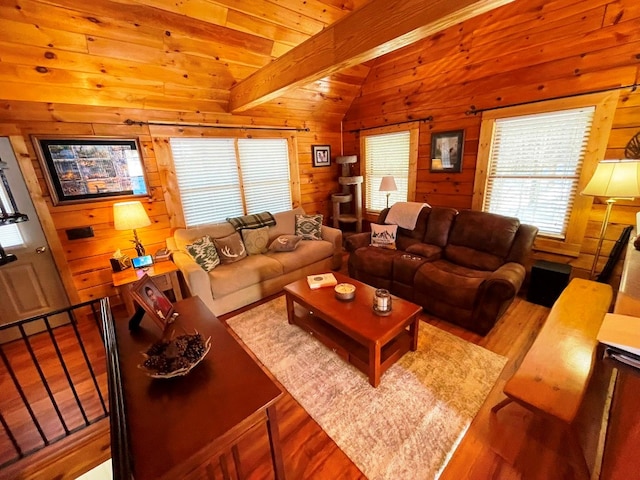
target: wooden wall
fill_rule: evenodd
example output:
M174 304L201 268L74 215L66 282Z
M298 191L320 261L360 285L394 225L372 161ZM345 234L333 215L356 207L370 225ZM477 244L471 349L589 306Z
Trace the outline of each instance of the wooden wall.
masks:
M151 135L154 127L123 124L123 118L134 118L146 121L199 123L213 123L217 120L228 125L258 125L274 127L292 126L289 120L256 117L226 116L217 119L212 115L190 114L177 114L164 111L141 111L124 109L22 102L4 102L0 111L0 135L14 135L21 140L16 153L28 166L22 173L36 178L35 187L42 193L31 191L32 198L40 207L40 216L57 264L73 303L110 295L113 304L121 303L111 282L110 257L117 248L135 256L131 242L132 232L114 230L112 207L114 201L96 201L67 205L53 206L31 139L31 135L83 135L135 137L139 139L151 194L149 199L141 199L153 223L137 232L149 254L163 246L173 227L169 213L177 207L171 203L176 193L167 181L167 171L158 165L155 150L158 141L163 142L165 136L180 136L211 135L211 129L189 127L187 135L182 127L162 127L163 138ZM300 174L301 204L307 212L324 214L327 222L331 213L330 194L338 191L337 180L340 168L334 163L329 167L313 168L310 145L317 144L331 145L333 157L340 152L340 125L307 120L297 125L310 131L296 133L298 156L296 160ZM67 240L66 229L92 225L95 236L87 239ZM233 130L218 131L218 135L233 135Z
M420 123L420 134L416 200L458 208L471 208L481 118L480 111L529 102L632 85L638 81L640 61L640 4L634 0L559 0L555 1L517 0L512 3L376 60L371 65L370 73L345 117L345 148L351 153L358 152L360 129L428 118ZM640 92L623 87L605 158L621 158L626 143L640 130ZM465 136L462 172L458 174L429 173L431 132L464 129ZM540 253L537 257L572 263L576 275L587 276L593 260L604 208L601 202L594 202L580 257L574 258L553 256ZM604 266L613 243L625 225L635 223L635 212L640 210L640 202L620 202L614 207L598 271Z

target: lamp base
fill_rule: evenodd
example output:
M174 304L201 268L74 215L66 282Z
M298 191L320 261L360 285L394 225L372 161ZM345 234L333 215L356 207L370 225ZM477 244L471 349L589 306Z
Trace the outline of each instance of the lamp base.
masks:
M606 201L607 205L601 229L597 246L593 263L590 273L589 280L595 280L596 269L607 227L609 219L613 204L614 204L617 199L611 198Z
M139 240L136 230L135 229L133 230L134 236L134 240L132 240L132 242L136 251L138 256L145 256L146 254L145 248L143 246Z

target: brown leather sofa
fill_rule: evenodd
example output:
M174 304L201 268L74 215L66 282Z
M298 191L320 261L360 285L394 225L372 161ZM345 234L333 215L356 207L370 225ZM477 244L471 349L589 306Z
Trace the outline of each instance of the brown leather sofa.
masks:
M370 246L370 233L361 233L348 236L345 247L350 253L348 265L350 277L379 288L386 288L396 295L419 304L429 313L482 335L488 333L516 296L525 278L528 259L538 228L533 226L521 224L517 218L476 211L437 207L424 207L420 213L413 231L398 227L396 250ZM389 209L381 211L377 224L383 224Z

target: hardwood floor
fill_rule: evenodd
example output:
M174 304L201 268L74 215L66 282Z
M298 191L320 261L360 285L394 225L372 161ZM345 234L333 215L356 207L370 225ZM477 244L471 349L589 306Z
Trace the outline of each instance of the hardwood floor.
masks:
M473 479L477 480L494 479L506 480L515 479L577 479L568 462L564 439L554 425L534 418L529 412L516 405L507 407L496 416L491 416L490 408L503 399L502 388L521 360L547 316L549 309L518 298L493 330L485 338L438 319L423 314L421 320L508 358L508 362L500 377L440 478L447 480ZM365 478L353 464L290 395L286 394L278 405L285 467L288 479L356 479ZM273 478L268 458L265 432L258 433L241 444L242 458L250 478L263 479Z
M485 338L441 320L423 315L421 320L506 357L508 362L495 386L450 461L441 478L445 480L475 479L479 480L492 479L508 480L513 479L572 479L577 478L569 465L563 437L553 425L535 418L528 412L515 404L506 407L493 417L489 409L503 398L502 387L522 359L550 310L518 298L495 327ZM361 479L365 478L357 468L291 396L286 392L277 407L286 475L290 479ZM239 446L244 472L248 479L269 479L273 477L265 429L256 431L242 441ZM104 457L104 449L96 450L95 445L87 448L87 454ZM108 432L103 430L95 435L101 437L97 444L108 442ZM116 322L126 318L126 313L117 313ZM52 478L35 474L34 478ZM95 464L100 463L101 459L96 459ZM224 315L223 320L231 316Z
M63 366L47 332L29 336L29 346L37 359L38 369L25 343L20 340L1 345L22 392L17 388L5 363L0 361L0 411L21 450L28 456L0 471L0 478L73 478L108 457L108 442L97 447L91 437L108 435L108 421L105 410L108 406L104 347L94 318L81 317L78 323L78 333L86 350L87 362L78 345L76 334L69 324L57 327L53 331L59 350L78 397L78 401L69 385ZM17 454L6 431L0 428L0 465L14 460ZM22 396L26 399L49 445L45 447L45 442L39 434L23 401ZM78 449L78 444L88 448L83 456L76 457L73 452ZM48 387L55 400L55 404L50 400ZM65 437L65 430L77 432ZM95 381L87 365L88 361L95 376ZM47 386L41 379L41 375L47 379ZM60 415L56 412L57 405Z

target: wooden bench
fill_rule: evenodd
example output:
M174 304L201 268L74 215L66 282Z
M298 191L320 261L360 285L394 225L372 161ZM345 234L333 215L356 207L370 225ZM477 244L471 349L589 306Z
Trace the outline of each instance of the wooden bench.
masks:
M566 430L574 466L578 469L576 473L589 479L589 470L574 427L574 421L584 398L596 359L597 335L604 317L610 307L613 293L609 285L577 278L572 280L554 304L540 332L514 374L505 384L504 393L507 398L493 407L492 412L496 412L511 402L515 402L533 412L558 421Z

